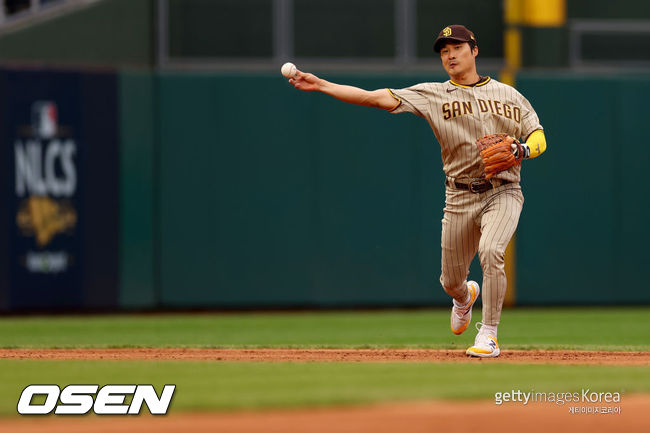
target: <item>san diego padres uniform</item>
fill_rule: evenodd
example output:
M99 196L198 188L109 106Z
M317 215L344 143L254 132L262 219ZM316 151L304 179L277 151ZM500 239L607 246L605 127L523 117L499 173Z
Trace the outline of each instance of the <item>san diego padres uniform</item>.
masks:
M498 326L507 285L504 263L505 249L516 229L524 200L519 183L521 166L518 165L500 173L490 180L492 189L477 188L471 183L484 179L482 161L475 143L477 139L487 134L504 133L524 141L535 131L542 129L537 115L529 102L516 89L488 77L481 77L479 82L471 86L457 84L450 80L442 83L423 83L404 89L388 89L399 104L391 113L412 113L427 120L440 144L444 172L447 176L445 205L441 239L442 257L440 281L445 291L460 302L464 302L467 291L466 286L470 263L478 251L483 273L483 324Z

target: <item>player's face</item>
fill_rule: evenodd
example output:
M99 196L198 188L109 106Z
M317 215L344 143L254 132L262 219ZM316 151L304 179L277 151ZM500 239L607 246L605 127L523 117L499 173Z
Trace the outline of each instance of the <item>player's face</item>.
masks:
M478 48L471 49L469 43L463 42L447 42L441 49L440 53L443 66L447 73L451 76L459 76L471 71L475 68L475 57L478 52Z

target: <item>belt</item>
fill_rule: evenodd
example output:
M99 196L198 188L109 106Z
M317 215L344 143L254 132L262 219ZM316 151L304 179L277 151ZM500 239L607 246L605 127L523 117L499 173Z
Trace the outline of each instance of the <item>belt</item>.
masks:
M448 185L454 187L458 189L467 190L473 193L483 193L495 187L490 181L483 179L481 180L473 181L469 183L461 183L449 180L447 182ZM503 185L511 183L510 181L503 180L499 180L497 187Z

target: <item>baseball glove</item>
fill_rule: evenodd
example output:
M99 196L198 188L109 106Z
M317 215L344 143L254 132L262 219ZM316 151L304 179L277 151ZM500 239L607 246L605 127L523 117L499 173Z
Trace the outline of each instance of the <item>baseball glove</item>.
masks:
M519 164L523 158L523 149L518 140L505 134L490 134L477 139L476 144L482 158L485 168L486 179L489 179L499 173Z

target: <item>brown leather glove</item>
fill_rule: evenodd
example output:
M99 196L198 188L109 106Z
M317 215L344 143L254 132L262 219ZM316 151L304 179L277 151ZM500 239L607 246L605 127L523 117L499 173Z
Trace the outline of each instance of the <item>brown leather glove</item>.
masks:
M522 146L516 139L505 134L489 134L478 139L476 142L477 147L481 155L485 168L486 179L489 179L499 173L519 164L523 158L524 152Z

